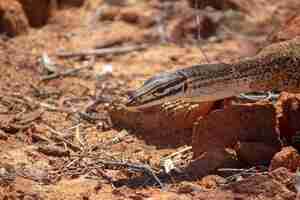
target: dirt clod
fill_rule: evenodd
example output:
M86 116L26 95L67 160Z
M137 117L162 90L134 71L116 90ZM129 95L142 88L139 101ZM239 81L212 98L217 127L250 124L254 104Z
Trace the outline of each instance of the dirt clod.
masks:
M270 42L278 42L283 41L294 38L294 37L299 36L300 36L300 16L296 15L297 16L293 16L290 20L289 18L288 20L282 28L270 36L269 39Z
M22 5L23 8L25 12L29 22L32 27L38 27L42 26L46 24L50 14L50 1L46 0L40 0L36 2L37 1L31 0L18 0Z
M280 167L284 167L292 171L296 171L296 169L300 167L300 156L297 150L292 147L284 147L280 152L276 153L271 162L270 166L270 170L273 170Z
M7 140L8 139L8 135L2 130L0 128L0 140Z
M203 190L199 185L187 182L182 182L179 187L178 190L179 193L186 193L201 192Z
M11 37L27 32L29 28L27 17L26 17L21 5L17 0L13 0L9 1L1 0L0 3L0 34L6 34Z
M141 9L131 8L129 9L123 9L120 13L119 18L124 21L128 23L138 24L140 27L144 28L148 28L154 25L156 22L155 18L153 18L154 13L146 13Z
M203 177L200 182L200 185L207 189L214 189L218 188L221 184L225 184L226 182L226 181L223 177L216 175L209 175L204 177Z

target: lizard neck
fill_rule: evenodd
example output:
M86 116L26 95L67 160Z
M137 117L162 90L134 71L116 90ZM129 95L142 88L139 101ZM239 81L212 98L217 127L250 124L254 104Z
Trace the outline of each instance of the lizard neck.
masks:
M213 101L230 97L237 95L244 92L251 92L250 84L252 80L249 75L251 74L250 70L255 66L254 62L246 61L241 61L236 63L226 64L227 63L208 64L195 66L178 71L187 77L186 81L185 79L186 90L183 94L183 98L192 99L190 100L198 102L207 101Z

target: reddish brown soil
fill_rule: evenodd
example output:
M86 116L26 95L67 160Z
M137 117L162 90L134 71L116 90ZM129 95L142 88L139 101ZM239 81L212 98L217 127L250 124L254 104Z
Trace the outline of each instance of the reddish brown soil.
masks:
M160 0L142 1L128 0L122 5L112 5L124 1L94 0L78 1L58 1L58 5L49 5L49 1L41 1L41 7L37 4L28 8L30 1L12 1L0 0L0 182L0 199L184 199L295 199L295 190L287 180L293 180L294 174L283 168L278 171L265 174L257 174L242 181L240 187L236 181L224 183L224 178L220 177L208 178L201 180L189 177L184 172L160 176L161 181L166 184L165 191L161 190L151 178L139 172L129 171L125 168L108 167L102 164L97 164L97 160L114 160L146 164L157 171L161 158L179 150L173 146L156 146L139 137L140 130L121 130L113 127L106 109L106 103L101 103L94 107L86 108L97 98L115 100L124 99L127 93L140 85L145 79L158 72L170 70L206 62L224 62L255 54L272 31L298 11L298 0L280 1L250 1L247 5L236 0L226 1L212 10L208 9L198 14L189 6L191 1L164 1ZM57 72L84 66L93 59L89 56L81 56L73 58L60 58L55 54L62 51L74 52L97 48L150 44L146 49L121 54L100 56L96 57L92 67L82 70L74 75L41 81L49 73L41 63L42 55L46 53L57 66ZM109 64L113 69L112 75L102 75L102 69ZM203 122L202 128L207 127L210 122ZM273 112L269 124L275 121ZM235 130L228 128L228 135ZM209 130L202 138L209 137ZM275 168L284 165L279 163ZM270 130L276 129L275 124ZM196 19L199 15L199 25ZM192 144L198 146L196 141Z

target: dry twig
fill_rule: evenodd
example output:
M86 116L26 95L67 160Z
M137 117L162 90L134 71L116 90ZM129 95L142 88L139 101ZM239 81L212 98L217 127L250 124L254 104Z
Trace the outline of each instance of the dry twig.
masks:
M83 70L88 69L92 67L93 67L94 63L95 63L95 59L94 58L86 65L78 68L72 69L71 69L61 72L56 72L52 74L43 76L41 77L41 81L46 81L58 78L69 76L73 75Z
M85 56L102 56L112 54L120 54L127 53L133 51L143 50L147 48L150 45L145 44L141 44L141 45L128 46L122 47L118 47L99 49L91 49L83 50L76 52L62 52L56 53L57 56L62 57L68 58L72 57Z
M70 154L70 152L66 149L53 145L40 145L37 150L40 152L50 156L62 157L69 156Z
M134 171L141 172L142 172L153 178L159 186L160 188L164 188L164 185L156 175L154 171L153 171L149 165L139 164L127 163L129 162L112 161L100 160L99 162L98 160L96 164L100 164L109 167L116 167L127 168Z
M234 181L239 180L244 177L247 176L251 176L257 174L263 174L268 173L268 169L261 168L261 169L256 167L252 167L252 168L247 169L243 169L227 168L222 168L217 170L220 172L227 172L234 173L234 174L226 178L227 182L231 182Z
M46 127L52 134L52 135L54 138L55 139L64 143L74 151L81 151L81 148L73 143L67 140L61 136L62 134L55 130L50 127L46 126Z

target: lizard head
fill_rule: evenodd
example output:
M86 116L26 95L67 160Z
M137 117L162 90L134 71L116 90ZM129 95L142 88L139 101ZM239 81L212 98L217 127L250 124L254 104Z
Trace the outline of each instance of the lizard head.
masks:
M126 106L131 107L137 108L141 108L148 107L156 105L169 101L174 100L183 95L186 89L185 81L186 77L182 74L178 72L174 72L172 73L162 73L151 78L145 81L141 87L131 94L127 103Z

